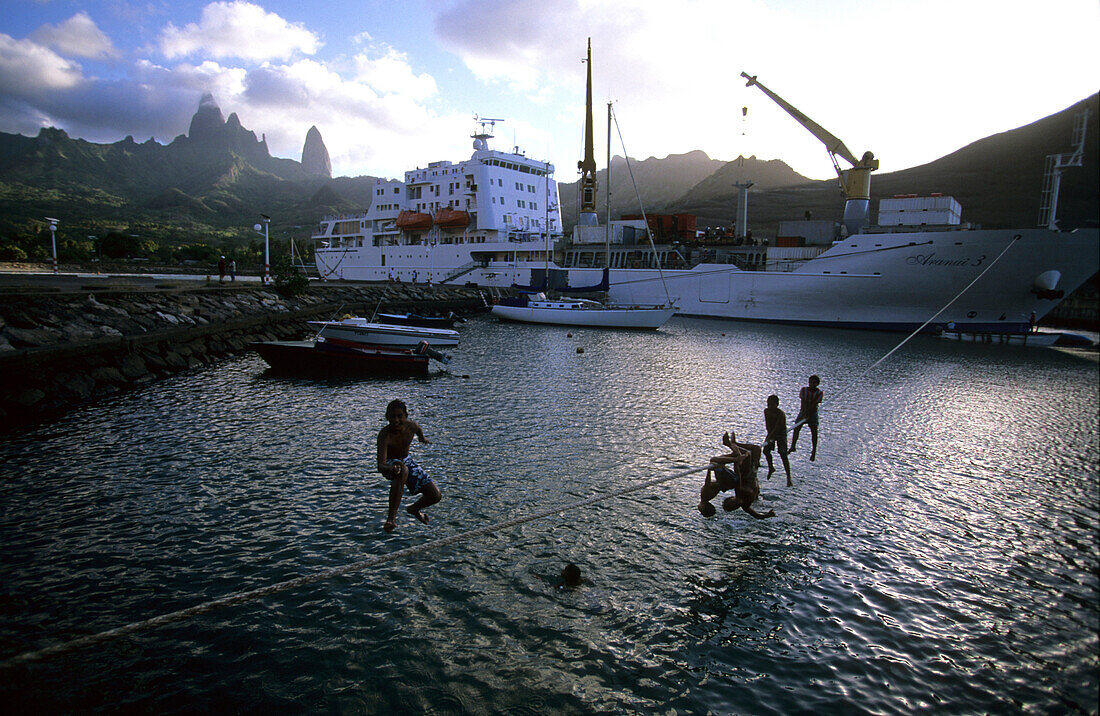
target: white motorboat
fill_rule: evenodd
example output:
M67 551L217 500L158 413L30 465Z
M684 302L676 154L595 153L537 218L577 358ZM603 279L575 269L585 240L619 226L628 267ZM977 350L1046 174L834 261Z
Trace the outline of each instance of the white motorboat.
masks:
M360 344L410 348L424 341L434 348L458 346L459 334L455 330L377 323L361 317L349 317L336 321L310 321L309 324L317 329L319 336L326 339L337 339Z

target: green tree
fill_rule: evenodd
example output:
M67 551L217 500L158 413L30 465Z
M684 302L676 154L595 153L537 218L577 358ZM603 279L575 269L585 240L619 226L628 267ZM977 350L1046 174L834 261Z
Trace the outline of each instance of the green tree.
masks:
M58 242L58 257L60 261L84 262L95 256L95 243L91 240L78 240L67 239Z
M28 256L26 252L23 248L13 243L4 243L0 245L0 261L17 262L22 262L27 260Z
M303 295L306 291L309 282L307 277L291 264L288 251L273 259L274 284L277 291L281 294L288 297L295 297Z
M116 231L110 231L100 241L100 250L103 256L112 259L119 259L141 255L141 243L138 237Z

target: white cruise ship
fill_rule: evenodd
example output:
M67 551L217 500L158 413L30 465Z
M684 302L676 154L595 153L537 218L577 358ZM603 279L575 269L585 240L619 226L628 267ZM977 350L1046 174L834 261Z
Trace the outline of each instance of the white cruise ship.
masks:
M370 208L365 213L325 217L313 235L317 268L322 279L432 283L468 283L504 287L529 281L531 267L545 268L556 243L563 238L557 189L553 177L553 165L526 157L517 147L510 153L488 148L496 120L481 119L479 132L472 135L474 150L469 160L457 164L445 160L405 172L404 181L378 180Z
M462 163L438 162L405 173L405 181L379 181L370 210L357 216L325 217L317 234L316 263L322 279L471 284L488 287L539 286L561 289L600 283L604 266L609 268L608 301L620 305L674 305L680 315L863 329L1022 333L1097 272L1100 267L1100 231L1094 228L1060 231L1056 224L1058 172L1049 172L1043 193L1042 228L986 230L962 222L962 208L952 197L898 197L879 201L877 225L869 225L869 174L879 163L870 152L858 159L833 137L750 77L750 85L759 86L854 166L851 170L837 170L848 198L844 222L791 222L771 246L745 241L709 244L684 236L651 247L645 221L615 221L608 227L596 225L593 181L582 198L582 219L570 241L563 240L552 165L490 148L484 119L470 159ZM1079 166L1088 115L1079 118L1074 155L1051 155L1063 166ZM746 236L743 210L737 236Z

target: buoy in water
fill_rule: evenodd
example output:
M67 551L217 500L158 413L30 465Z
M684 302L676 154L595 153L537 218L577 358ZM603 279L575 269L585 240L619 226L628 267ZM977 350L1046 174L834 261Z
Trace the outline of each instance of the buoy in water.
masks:
M582 347L577 347L576 352L577 353L579 354L584 353L584 348Z

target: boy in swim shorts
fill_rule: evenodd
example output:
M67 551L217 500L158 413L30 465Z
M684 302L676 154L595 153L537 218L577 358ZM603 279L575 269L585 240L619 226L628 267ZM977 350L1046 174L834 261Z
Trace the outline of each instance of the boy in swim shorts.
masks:
M767 434L763 448L768 465L768 480L775 471L772 453L773 448L778 448L778 452L786 472L787 486L793 486L791 475L791 470L788 457L786 415L779 407L779 399L777 395L772 395L767 398L767 406L764 412Z
M408 454L414 436L422 443L430 443L418 424L408 419L407 408L401 400L392 400L386 408L387 425L380 430L377 441L377 470L390 481L387 519L382 527L387 533L395 530L397 511L401 502L403 489L407 487L410 494L420 495L416 502L406 508L407 512L426 524L430 521L428 516L422 513L423 509L440 501L441 494L436 484L427 474Z
M797 441L803 425L808 425L811 431L812 447L810 462L815 461L818 443L819 407L823 400L823 391L819 388L820 378L816 375L811 375L808 380L808 385L800 390L801 407L796 419L790 446L788 453L795 453Z

